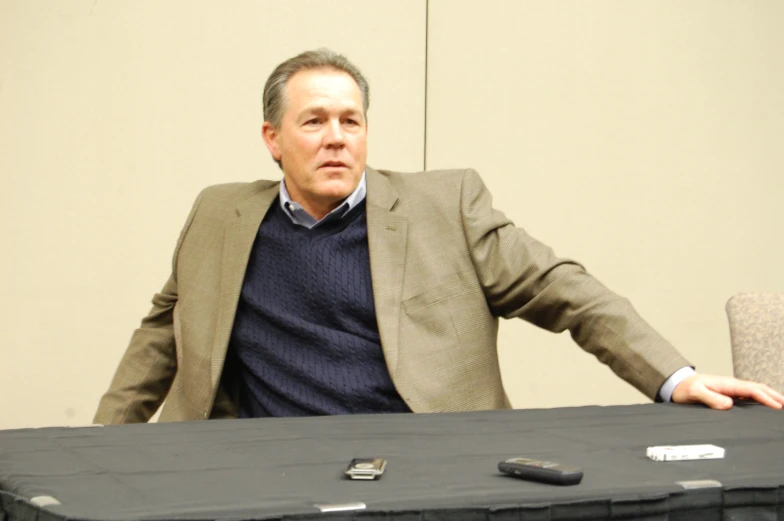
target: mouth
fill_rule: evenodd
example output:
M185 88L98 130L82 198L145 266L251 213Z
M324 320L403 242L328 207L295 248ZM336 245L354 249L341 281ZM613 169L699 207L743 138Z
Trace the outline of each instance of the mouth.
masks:
M321 164L320 168L345 168L348 166L344 163L339 161L328 161Z

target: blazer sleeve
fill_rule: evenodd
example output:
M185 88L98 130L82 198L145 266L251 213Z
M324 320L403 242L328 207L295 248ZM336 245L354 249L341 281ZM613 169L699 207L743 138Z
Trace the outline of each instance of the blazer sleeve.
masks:
M117 369L108 390L101 399L93 421L98 424L114 424L147 422L161 405L168 393L177 370L177 362L174 327L174 310L178 299L177 276L177 261L180 248L197 211L202 197L200 193L193 206L176 245L172 265L172 273L164 285L161 291L153 296L151 310L142 320L139 328L135 330Z
M556 257L550 248L533 238L492 207L492 198L478 174L471 169L463 174L461 192L461 210L464 230L472 259L489 306L494 315L507 318L518 317L553 332L569 331L576 343L650 398L655 400L659 389L666 379L680 368L691 365L677 350L640 317L628 300L612 292L593 277L577 262Z

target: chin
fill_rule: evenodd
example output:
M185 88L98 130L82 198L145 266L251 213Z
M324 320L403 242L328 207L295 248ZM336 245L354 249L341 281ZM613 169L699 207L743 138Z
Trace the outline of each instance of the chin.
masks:
M324 182L320 191L323 196L333 198L344 198L349 196L356 188L359 182L348 178L343 178L339 179L335 179Z
M337 201L343 200L353 193L353 189L348 189L343 190L328 190L322 191L321 196L326 199Z

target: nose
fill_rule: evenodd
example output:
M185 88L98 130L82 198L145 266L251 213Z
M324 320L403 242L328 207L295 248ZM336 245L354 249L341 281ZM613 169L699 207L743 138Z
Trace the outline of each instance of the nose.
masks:
M326 145L333 148L338 147L342 147L344 144L344 134L339 120L330 120L326 130L325 141Z

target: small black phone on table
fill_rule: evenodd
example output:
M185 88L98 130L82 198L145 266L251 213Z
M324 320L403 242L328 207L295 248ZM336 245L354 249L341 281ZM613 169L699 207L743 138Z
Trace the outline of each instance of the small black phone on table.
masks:
M581 469L576 467L564 465L549 461L517 457L498 463L498 469L501 472L520 479L559 485L575 485L580 483L584 474Z

